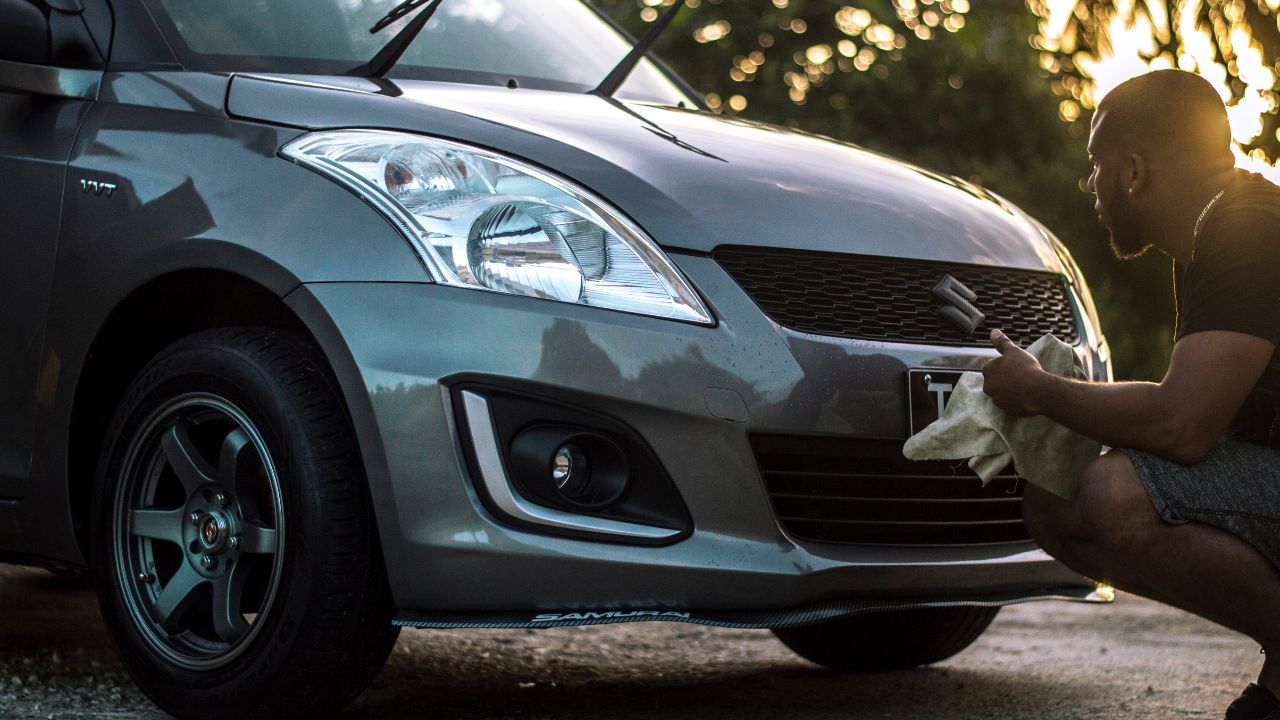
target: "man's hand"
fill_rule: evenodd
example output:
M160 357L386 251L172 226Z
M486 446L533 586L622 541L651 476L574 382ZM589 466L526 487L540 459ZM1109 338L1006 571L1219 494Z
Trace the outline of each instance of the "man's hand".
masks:
M1020 348L998 329L993 329L990 334L991 343L1002 355L987 362L982 369L984 378L983 389L998 407L1014 417L1027 417L1042 413L1036 403L1037 388L1045 373L1039 362L1034 356Z
M1276 343L1247 333L1215 330L1189 333L1175 343L1168 372L1160 383L1130 381L1117 383L1074 380L1045 372L1033 356L1020 349L998 331L991 332L992 343L1001 354L983 367L984 390L996 405L1017 418L1039 414L1108 446L1144 450L1181 464L1198 463L1220 440L1276 352Z

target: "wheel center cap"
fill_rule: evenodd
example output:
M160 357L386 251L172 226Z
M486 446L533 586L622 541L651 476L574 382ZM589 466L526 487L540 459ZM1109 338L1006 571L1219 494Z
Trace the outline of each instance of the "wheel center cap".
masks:
M207 551L221 551L225 545L228 535L228 524L225 518L219 513L210 513L203 518L198 526L198 539L202 547Z

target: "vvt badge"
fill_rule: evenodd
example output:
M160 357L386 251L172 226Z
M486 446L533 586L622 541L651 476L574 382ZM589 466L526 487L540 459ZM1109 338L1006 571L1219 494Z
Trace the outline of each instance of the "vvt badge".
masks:
M932 288L932 293L948 304L938 308L939 314L956 324L968 335L972 335L986 317L973 303L977 298L976 294L948 273Z

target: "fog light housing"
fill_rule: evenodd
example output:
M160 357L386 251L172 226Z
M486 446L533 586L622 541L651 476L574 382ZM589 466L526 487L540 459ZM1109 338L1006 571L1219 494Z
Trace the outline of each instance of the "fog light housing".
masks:
M636 431L616 418L551 398L464 380L453 386L453 404L466 463L480 500L495 519L523 530L601 542L662 546L686 539L693 532L692 518L671 478L654 453Z
M617 444L602 434L571 427L544 425L523 430L513 439L510 449L513 479L532 495L557 507L594 509L607 507L621 498L628 487L629 464L623 451Z

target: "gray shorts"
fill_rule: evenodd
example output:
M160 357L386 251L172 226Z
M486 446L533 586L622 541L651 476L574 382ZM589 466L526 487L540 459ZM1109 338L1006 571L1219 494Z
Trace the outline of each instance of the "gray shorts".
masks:
M1175 524L1196 521L1219 527L1241 538L1257 549L1280 569L1280 448L1267 447L1232 439L1224 439L1201 461L1193 465L1182 465L1139 450L1121 449L1130 459L1156 510L1165 522Z

